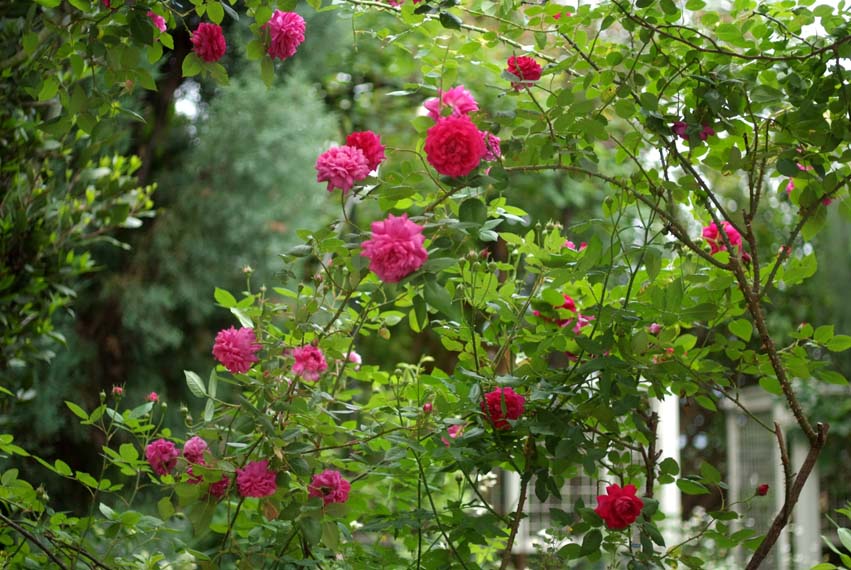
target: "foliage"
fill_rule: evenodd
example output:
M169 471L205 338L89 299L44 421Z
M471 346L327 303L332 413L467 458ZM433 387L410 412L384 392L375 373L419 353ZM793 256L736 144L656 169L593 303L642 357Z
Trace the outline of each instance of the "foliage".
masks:
M751 551L747 570L758 568L777 540L827 438L828 426L806 415L795 382L848 384L826 355L851 349L851 338L819 322L781 333L771 328L770 301L811 277L817 270L815 253L805 246L824 226L829 206L847 214L849 118L847 71L837 62L851 50L846 14L826 6L737 2L723 15L694 0L682 7L667 1L572 6L568 17L561 6L474 2L467 6L425 3L396 5L348 0L355 14L380 10L395 16L390 34L375 33L384 48L419 63L402 96L416 101L477 76L495 101L473 116L480 128L499 129L504 157L462 178L438 178L421 152L432 118L411 116L408 137L375 176L341 199L341 218L333 225L297 232L302 241L283 256L288 269L308 258L320 267L314 280L299 283L290 271L270 287L248 283L242 291L217 288L213 298L240 326L252 328L261 346L260 360L247 371L185 371L187 387L204 407L188 428L211 445L202 465L181 458L158 477L141 457L152 440L178 438L158 421L159 404L122 409L119 397L86 409L69 402L69 410L101 435L105 467L97 478L56 462L42 464L57 475L79 481L91 494L91 513L73 520L51 515L38 493L8 470L4 541L15 546L9 566L65 564L54 555L92 566L108 555L110 568L137 568L186 555L203 568L273 567L384 568L507 568L527 497L559 497L565 481L582 473L604 483L634 484L642 491L643 513L627 530L610 529L582 499L568 512L553 510L554 533L566 540L554 555L565 565L598 561L612 568L711 567L713 560L687 548L692 540ZM714 412L723 398L738 404L739 388L756 383L783 400L811 448L795 474L778 428L785 472L784 507L768 529L735 528L747 504L760 496L729 497L720 471L705 461L696 472L683 472L674 460L660 461L652 400L675 394ZM406 213L425 228L428 262L398 283L381 283L360 253L370 231L353 210L384 219L378 212ZM570 228L531 219L513 183L516 177L547 170L598 189L601 217ZM348 358L364 338L389 342L403 320L415 332L432 331L456 362L439 364L429 355L389 368ZM688 496L719 491L724 502L682 543L667 545L659 529L665 518L653 496L662 485L675 485ZM254 498L237 483L218 504L212 486L260 460L277 474L274 494ZM353 482L349 502L325 504L308 490L312 475L332 468ZM525 411L506 425L485 415L484 395L508 386L525 397ZM501 73L507 54L523 50L546 64L542 80L516 91L510 84L522 78ZM245 3L255 37L248 50L268 82L274 64L263 52L263 25L273 9L256 0ZM515 472L520 480L518 504L504 506L478 486L496 471ZM301 371L299 347L320 349L329 364L316 381ZM156 488L158 518L132 510L138 489ZM225 79L223 66L193 59L183 69ZM194 12L220 22L230 5L198 2ZM148 541L163 541L161 559L146 559L137 548ZM818 19L827 36L805 36L802 27ZM6 436L0 452L26 455ZM583 237L588 247L566 247L565 240ZM126 14L130 26L141 6L133 5ZM177 533L189 519L192 538Z

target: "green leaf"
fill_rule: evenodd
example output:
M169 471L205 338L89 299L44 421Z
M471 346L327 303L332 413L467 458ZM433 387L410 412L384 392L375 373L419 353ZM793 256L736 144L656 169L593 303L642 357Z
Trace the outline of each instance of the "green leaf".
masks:
M261 60L261 76L263 80L267 87L271 87L274 82L275 74L274 63L268 55Z
M208 387L207 391L210 397L211 398L215 398L217 394L218 377L216 373L216 369L213 368L208 379Z
M254 325L252 319L241 309L235 307L230 309L231 313L235 315L240 322L241 326L247 328L253 328Z
M204 414L204 421L208 423L212 421L214 417L215 411L215 403L213 399L208 399L205 405Z
M138 451L133 445L128 443L120 444L119 451L119 455L125 460L129 462L135 462L139 457Z
M71 476L73 472L69 465L60 459L56 459L54 463L54 468L57 473L62 476Z
M750 341L752 335L753 329L751 322L745 319L738 319L729 323L728 327L731 333L732 333L746 342Z
M766 376L759 379L759 385L766 391L772 394L778 395L782 395L782 389L780 384L776 377L770 377Z
M814 333L813 338L817 343L821 344L825 344L833 338L834 334L834 325L823 325L816 328Z
M705 485L696 481L689 479L684 479L680 478L675 482L682 492L688 495L696 495L707 494L710 492Z
M439 19L440 22L443 27L449 29L461 29L462 20L457 16L453 14L446 12L440 12Z
M53 77L47 77L42 84L38 96L39 101L43 101L51 99L56 96L59 87L59 83L57 79Z
M175 510L170 497L162 497L157 503L157 507L160 518L164 520L168 520L175 512Z
M246 55L248 59L253 61L258 60L263 57L263 55L266 49L264 45L261 41L257 39L252 39L246 46Z
M473 223L481 226L487 219L487 208L481 200L475 198L471 198L461 203L459 210L459 217L460 221L468 223Z
M81 407L69 401L65 401L66 406L78 417L84 420L88 420L89 416Z
M219 2L208 2L207 5L207 14L210 19L216 24L220 24L224 17L224 10Z
M199 398L204 398L207 396L203 381L201 379L195 372L184 370L187 386L193 395Z
M828 349L833 352L841 352L847 350L851 347L851 336L843 335L836 335L828 341L825 345Z
M336 550L339 544L339 529L335 521L324 521L322 524L322 533L321 538L322 542L325 546L333 551Z
M712 484L718 484L721 480L721 474L715 467L705 461L701 463L700 470L701 476L705 482Z
M202 62L195 53L189 53L184 59L182 65L182 75L185 77L191 77L200 73L203 69Z
M237 306L237 302L233 295L224 289L216 288L214 292L214 298L222 307L229 308Z
M459 309L453 303L450 295L443 286L434 280L427 280L424 285L423 295L426 302L445 316L460 323L462 320Z
M588 556L599 552L602 541L602 534L599 529L591 529L583 538L581 549L581 556Z
M845 549L851 552L851 530L841 527L837 529L838 537Z

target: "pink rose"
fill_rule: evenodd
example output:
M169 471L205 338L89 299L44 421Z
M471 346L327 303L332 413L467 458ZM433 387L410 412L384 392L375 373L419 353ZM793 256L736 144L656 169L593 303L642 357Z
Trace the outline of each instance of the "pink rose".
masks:
M715 223L714 222L702 229L702 236L710 246L711 255L726 250L726 246ZM729 241L734 248L739 248L742 244L742 238L739 232L728 222L724 221L722 225Z
M275 10L271 18L262 28L269 31L270 41L267 51L271 58L285 60L295 54L299 45L305 40L305 21L300 15L294 12L283 12L279 10Z
M511 426L507 420L516 420L523 414L525 405L525 399L522 395L518 394L511 388L497 388L486 394L480 406L482 410L497 430L509 430Z
M191 463L204 464L204 453L207 451L208 447L207 443L201 438L197 436L194 436L185 442L184 447L183 454L187 461Z
M566 240L562 247L575 251L582 251L587 248L587 242L581 242L578 248L575 243L570 240Z
M451 439L455 439L463 433L464 429L464 424L455 424L448 427L447 430L447 434ZM441 436L441 441L446 447L450 447L451 441Z
M380 137L372 131L363 131L361 132L354 132L348 135L346 139L346 145L361 150L366 158L370 171L375 171L383 160L386 158L384 145L381 144Z
M295 360L292 369L293 373L309 381L317 381L322 373L327 370L328 366L323 353L320 349L312 345L307 345L292 350L292 354Z
M177 449L173 443L164 439L159 439L147 445L145 453L148 462L151 466L155 473L162 476L168 474L174 469L179 453Z
M226 48L226 44L222 29L221 27L215 24L205 22L200 24L196 30L192 33L191 40L193 47L193 51L202 59L208 62L213 62L217 61L225 54Z
M165 32L167 29L167 25L165 19L161 16L152 11L148 11L146 15L151 21L154 26L161 32Z
M117 385L112 387L112 395L118 397L123 395L124 390L122 386L117 386Z
M607 494L598 496L598 506L593 510L603 519L608 529L617 530L625 529L637 519L644 505L642 500L636 496L636 486L631 484L621 488L617 483L606 487Z
M308 493L309 497L313 497L322 498L324 504L335 503L344 503L348 500L348 496L352 485L345 479L341 475L338 471L329 469L319 474L313 476L312 480L308 487Z
M330 192L339 187L345 194L353 187L355 182L361 181L368 176L370 171L368 159L361 149L346 145L333 147L318 157L315 166L317 173L317 182L327 182L327 190Z
M688 140L687 130L688 124L682 121L675 121L672 126L672 131L683 140Z
M272 471L268 469L268 460L247 463L244 468L236 470L237 476L237 483L239 494L244 497L251 497L260 498L273 495L276 491L276 474Z
M222 473L222 478L217 482L211 484L208 490L209 494L213 496L218 500L221 500L226 495L229 488L231 482L228 476Z
M347 360L354 365L354 368L356 371L360 369L360 365L362 364L362 358L358 353L354 351L350 351L347 356Z
M519 78L522 82L512 82L512 87L516 90L521 90L531 82L539 80L541 76L542 69L539 63L533 58L526 56L512 56L508 58L506 71L511 74Z
M468 117L464 116L441 118L427 131L424 149L429 163L441 174L455 177L468 175L476 168L488 152L479 130Z
M245 373L251 368L252 364L258 361L256 354L263 347L257 342L254 330L250 328L243 328L237 329L232 327L219 332L216 337L212 351L213 356L232 373Z
M500 138L487 131L481 131L482 138L486 148L486 152L483 158L483 160L491 162L493 161L497 161L502 155L500 144Z
M422 227L408 219L406 213L399 217L389 214L386 220L373 222L371 226L371 239L362 242L362 256L370 259L370 269L384 282L397 282L420 268L429 256L423 245L425 240Z
M651 323L648 327L648 331L649 333L654 335L658 335L662 328L660 324L653 322L655 323Z
M702 129L699 134L700 140L705 141L710 136L714 136L716 133L712 127L707 124L703 124Z
M564 327L569 325L573 320L573 318L561 318L551 319L547 317L543 317L541 312L537 310L533 310L533 315L537 317L542 318L551 322L555 322L560 327ZM574 300L568 294L562 294L565 301L563 305L554 307L554 309L563 309L571 312L576 313L577 309Z
M146 396L146 401L155 403L159 401L159 397L157 393L153 391Z
M479 110L478 105L471 93L464 86L457 86L445 92L438 92L438 97L429 99L425 101L424 106L429 112L429 116L436 121L440 119L442 115L441 111L443 106L449 107L451 116L457 117L466 115Z

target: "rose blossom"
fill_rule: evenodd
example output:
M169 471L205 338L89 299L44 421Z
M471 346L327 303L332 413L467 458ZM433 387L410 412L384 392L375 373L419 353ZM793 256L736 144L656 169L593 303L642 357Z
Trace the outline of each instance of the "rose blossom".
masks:
M237 476L237 483L239 494L244 497L253 497L260 498L273 495L276 491L276 474L268 469L268 460L249 462L244 468L236 470Z
M429 111L428 115L437 122L441 117L441 109L444 105L449 107L451 111L451 116L463 116L479 110L478 105L471 93L464 87L459 85L444 92L438 91L438 97L429 99L424 102L424 107Z
M362 364L362 358L358 353L354 351L350 351L347 356L347 361L353 364L356 371L360 369L360 365Z
M490 420L496 430L509 430L511 426L507 420L514 420L519 418L523 414L525 405L525 398L521 395L517 394L511 387L505 388L497 388L486 394L480 405L482 410ZM503 412L503 403L505 408Z
M562 247L575 251L582 251L587 248L587 242L581 242L578 248L575 243L568 239L564 243Z
M707 124L703 124L702 129L699 134L700 139L703 141L707 140L708 137L717 134L711 126Z
M500 138L493 134L487 131L481 131L482 139L485 144L486 150L483 160L491 162L493 161L497 161L502 155L500 144Z
M222 29L219 25L205 22L200 24L196 30L192 33L191 40L193 47L193 51L202 59L208 62L213 62L217 61L225 54L226 48L226 44Z
M167 25L165 19L161 16L152 11L148 11L146 15L151 21L154 26L161 32L165 32L167 29Z
M355 182L365 179L370 173L369 161L361 149L346 145L332 147L318 157L315 166L317 173L317 182L327 182L327 189L330 193L335 188L339 188L345 193L351 189Z
M655 323L651 323L648 327L648 332L651 334L656 335L660 332L662 328L660 324L653 322Z
M375 133L371 131L362 131L360 132L354 132L348 135L346 139L346 146L360 149L366 158L370 171L375 171L383 160L386 158L385 151L385 146L381 144L380 137Z
M254 329L242 327L238 330L232 326L228 329L222 330L216 336L212 352L216 359L232 373L245 373L251 368L252 364L258 361L256 354L262 347L256 340Z
M114 396L118 397L123 395L124 390L122 386L118 386L117 385L113 386L111 391L113 396Z
M305 40L305 21L300 15L294 12L284 12L280 10L275 10L269 21L263 25L262 29L269 29L270 43L266 51L273 58L284 60L295 54L299 45Z
M441 174L455 177L464 176L470 173L476 168L487 153L487 149L479 130L468 117L464 116L442 118L427 131L424 149L429 163Z
M156 474L163 476L171 472L175 466L179 452L173 443L164 439L159 439L147 445L145 453L147 460Z
M727 249L722 237L717 226L714 222L702 229L702 237L710 244L711 255ZM742 245L742 238L740 234L728 221L724 221L722 225L730 243L735 249Z
M385 221L376 221L371 224L371 239L362 242L362 256L370 259L370 269L384 282L397 282L421 267L429 256L423 245L425 237L422 233L423 227L409 220L406 213L399 217L389 214Z
M157 393L158 392L151 391L146 397L147 402L151 402L155 403L159 401L159 397Z
M309 381L317 381L322 373L327 370L328 366L323 353L320 349L312 345L307 345L292 350L292 354L295 360L292 369L293 373Z
M187 461L191 463L204 464L204 454L208 447L207 443L201 438L197 436L194 436L185 442L183 450L183 454Z
M635 521L640 514L644 504L642 500L636 496L636 486L631 484L621 488L617 483L606 487L607 494L598 496L598 505L594 510L603 520L608 528L612 530L620 530L626 528Z
M519 78L522 82L512 82L512 87L516 90L521 90L531 82L540 79L542 69L539 63L533 58L526 56L512 56L508 58L506 71L511 74Z
M431 414L433 410L433 405L431 402L427 402L423 404L422 409L424 414Z
M222 473L222 478L217 482L211 484L208 490L209 494L213 496L218 500L221 500L226 495L229 488L231 482L229 477Z
M688 126L686 122L680 121L675 121L672 126L672 131L683 140L688 140L688 136L686 132Z
M339 472L335 470L328 469L319 474L313 476L312 480L308 487L308 496L322 498L325 505L332 503L343 503L347 501L351 486L350 482L343 478Z
M769 489L769 485L764 483L758 486L756 490L756 495L761 496L766 496L768 493Z
M451 439L455 439L463 433L464 429L464 424L455 424L447 427L447 433ZM443 437L441 437L441 441L446 447L450 447L451 443L450 441Z

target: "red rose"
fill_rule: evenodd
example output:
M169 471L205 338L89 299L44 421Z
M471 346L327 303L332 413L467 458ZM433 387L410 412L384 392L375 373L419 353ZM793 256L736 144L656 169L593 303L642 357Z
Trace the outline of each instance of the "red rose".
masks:
M597 497L598 505L594 510L603 520L608 528L612 530L620 530L626 528L635 521L640 514L644 504L642 500L636 496L636 486L631 484L621 488L617 483L606 487L607 495L601 495Z
M467 175L475 169L486 154L487 150L480 131L466 115L441 118L428 130L424 149L429 163L441 174L454 177Z
M218 61L225 54L226 48L226 44L222 29L221 27L215 24L207 23L201 23L191 36L191 41L193 45L193 49L198 56L205 61L210 62Z
M767 484L760 484L757 488L755 493L759 496L766 496L769 490L769 485Z
M521 395L516 393L511 387L506 388L498 388L486 394L484 401L481 402L481 408L491 421L495 429L500 430L510 429L510 425L508 419L513 420L517 419L523 414L525 405L525 398Z
M384 145L381 144L380 137L372 131L363 131L361 132L354 132L348 135L346 139L346 145L352 147L360 149L366 158L370 169L373 172L386 157Z
M524 82L537 81L541 76L542 69L540 65L537 61L530 57L524 56L512 56L508 58L506 71L519 78ZM529 83L511 82L515 90L521 90Z

